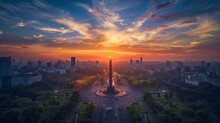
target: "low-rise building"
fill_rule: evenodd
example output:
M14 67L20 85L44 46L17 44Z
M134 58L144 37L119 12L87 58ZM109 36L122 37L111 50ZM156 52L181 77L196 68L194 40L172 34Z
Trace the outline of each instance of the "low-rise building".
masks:
M200 84L198 83L206 82L207 80L207 75L206 75L202 73L198 74L199 73L194 73L193 75L192 73L190 74L185 76L186 78L185 79L185 83L186 83L197 86Z
M27 74L23 74L21 75L17 75L12 77L11 82L11 86L14 87L12 86L22 85L27 86L33 84L33 83L42 81L42 75L37 75Z

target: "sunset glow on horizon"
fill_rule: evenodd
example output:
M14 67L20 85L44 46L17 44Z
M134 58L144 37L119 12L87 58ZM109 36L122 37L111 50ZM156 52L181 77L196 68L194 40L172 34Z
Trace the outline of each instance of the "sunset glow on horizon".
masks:
M94 0L56 1L49 0L41 1L36 0L30 1L17 1L12 2L4 0L0 2L0 56L11 56L15 59L42 59L48 60L55 59L69 60L71 56L76 56L78 60L104 60L111 55L116 61L125 60L142 57L145 61L162 60L199 60L220 61L220 44L219 40L220 26L220 2L213 0L214 1L205 0L199 1L187 0L170 0L166 1L158 0L117 0L113 1L109 0Z

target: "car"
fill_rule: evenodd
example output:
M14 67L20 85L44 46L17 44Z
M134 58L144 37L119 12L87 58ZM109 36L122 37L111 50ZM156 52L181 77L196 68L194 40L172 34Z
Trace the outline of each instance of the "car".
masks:
M112 107L108 107L107 106L106 111L111 111L112 109Z

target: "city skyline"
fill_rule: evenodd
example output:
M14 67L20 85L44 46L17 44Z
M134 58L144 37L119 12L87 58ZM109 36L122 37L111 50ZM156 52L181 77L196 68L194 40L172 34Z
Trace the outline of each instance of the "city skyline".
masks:
M151 61L156 60L160 61L173 60L184 60L195 61L199 60L216 61L220 61L220 46L218 33L220 32L220 3L216 0L209 1L209 0L196 1L190 0L171 0L167 1L155 0L145 1L147 0L118 0L114 1L104 0L93 0L89 1L85 0L64 1L55 1L50 0L40 1L35 0L22 2L14 1L0 1L0 56L10 56L15 59L28 59L39 60L62 59L69 60L70 56L75 56L79 60L104 60L111 55L114 59L121 60L138 59L142 56L144 61Z

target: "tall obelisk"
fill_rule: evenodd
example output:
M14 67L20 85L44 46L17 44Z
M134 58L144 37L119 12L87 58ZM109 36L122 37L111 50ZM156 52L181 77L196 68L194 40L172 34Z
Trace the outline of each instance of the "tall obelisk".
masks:
M112 76L112 60L110 55L109 57L109 84L107 90L108 93L113 93L114 92L114 88L112 84L113 83Z

